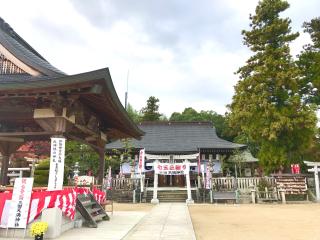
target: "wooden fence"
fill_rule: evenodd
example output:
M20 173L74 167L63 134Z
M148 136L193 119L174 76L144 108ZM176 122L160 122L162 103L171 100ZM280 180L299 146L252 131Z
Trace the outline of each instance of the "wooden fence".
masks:
M229 177L221 177L217 178L212 178L212 185L217 188L220 189L224 189L228 190L235 189L244 190L248 190L252 187L257 187L262 179L266 180L270 186L274 186L275 184L275 178L271 177L243 177L239 178Z

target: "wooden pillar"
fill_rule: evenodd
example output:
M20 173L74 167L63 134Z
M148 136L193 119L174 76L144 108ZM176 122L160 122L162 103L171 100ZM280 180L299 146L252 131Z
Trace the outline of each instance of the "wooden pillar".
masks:
M1 174L0 185L4 185L4 186L8 184L8 180L7 173L8 173L9 161L11 154L15 152L18 148L19 147L23 144L24 140L25 139L19 138L1 138L0 141L0 151L2 155Z
M103 181L105 173L105 153L104 148L98 150L99 158L99 165L98 180L99 184L103 184Z
M102 185L103 184L103 180L105 176L105 147L106 141L103 139L101 139L97 141L97 151L99 155L99 164L98 179L98 183Z

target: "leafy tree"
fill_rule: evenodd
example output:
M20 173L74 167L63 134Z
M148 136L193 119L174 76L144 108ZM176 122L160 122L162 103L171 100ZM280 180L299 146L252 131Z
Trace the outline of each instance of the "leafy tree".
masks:
M269 172L293 162L300 162L307 146L311 143L314 136L316 119L314 108L310 105L305 105L299 93L299 87L300 73L294 62L290 53L289 43L298 37L298 33L292 33L290 25L291 21L287 18L280 18L279 14L287 9L289 5L286 1L280 0L264 0L259 2L256 8L254 16L250 15L251 25L250 23L251 31L243 30L244 40L244 44L250 48L253 54L247 61L247 64L239 69L237 73L240 75L240 80L235 87L235 92L232 103L229 107L231 111L229 115L229 122L232 127L248 138L248 141L258 145L259 152L258 156L266 171Z
M160 120L160 118L161 114L157 111L159 111L159 99L151 95L147 101L147 105L146 107L141 110L143 111L141 111L143 115L142 118L143 121L156 121Z
M93 150L90 146L74 141L66 141L66 150L65 165L71 170L74 166L76 162L79 162L80 169L80 174L86 175L89 170L92 170L93 174L96 176L98 172L99 166L99 156L97 152Z
M132 139L127 138L125 139L121 139L122 145L122 149L120 150L116 149L112 149L111 154L107 154L106 157L106 164L108 169L110 165L111 166L113 170L113 172L118 172L120 171L120 167L123 163L127 162L130 163L131 168L131 172L133 175L134 169L134 160L135 160L133 156L133 146L131 140Z
M137 123L141 122L142 118L142 114L133 108L131 104L128 104L127 108L127 112L129 116L132 120L133 122Z
M172 114L169 120L172 121L208 121L212 123L216 129L217 135L222 138L230 141L234 141L233 140L235 136L233 135L232 134L231 130L227 124L225 116L219 114L211 110L212 111L206 111L200 110L202 111L198 112L194 109L190 107L183 109L185 110L181 113L177 112L172 113Z

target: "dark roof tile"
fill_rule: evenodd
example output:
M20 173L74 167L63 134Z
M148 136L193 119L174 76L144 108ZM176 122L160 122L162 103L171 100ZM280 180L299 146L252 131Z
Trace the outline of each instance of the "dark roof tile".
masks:
M213 149L217 150L220 149L229 150L246 147L245 145L233 143L222 139L217 136L214 128L211 123L205 122L155 122L153 123L143 123L139 126L141 130L145 132L145 134L140 141L138 140L133 140L132 143L135 149L145 148L147 153L172 153L195 152L199 151L199 149ZM116 149L122 149L122 144L120 140L106 145L107 150Z

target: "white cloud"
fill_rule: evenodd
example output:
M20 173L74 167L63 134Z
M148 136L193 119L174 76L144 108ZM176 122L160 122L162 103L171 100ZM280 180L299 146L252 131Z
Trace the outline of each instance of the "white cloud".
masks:
M181 112L185 107L192 107L198 110L213 110L223 114L226 110L225 105L231 102L233 87L239 78L233 72L243 65L249 54L248 49L242 45L241 30L249 27L248 14L254 12L257 0L236 1L232 0L220 1L204 1L201 5L197 3L192 3L164 1L155 6L149 2L137 3L137 5L126 5L124 1L115 2L109 1L98 1L92 2L79 11L72 2L66 1L46 1L36 0L22 1L12 0L3 2L0 9L0 15L28 42L41 54L55 66L70 74L84 72L100 68L109 67L119 97L124 103L124 95L126 88L127 71L129 70L129 101L135 109L140 110L145 104L148 97L154 95L160 99L160 111L168 116L175 111ZM294 30L298 30L305 18L317 14L320 4L317 0L303 1L290 1L291 7L287 14L293 21ZM305 35L292 44L292 50L293 54L299 53L302 46L307 39ZM91 20L87 15L94 16ZM93 8L99 2L98 8Z

